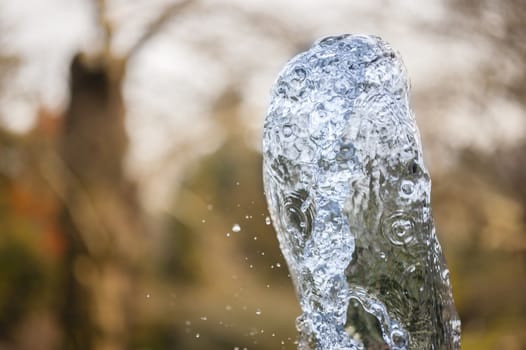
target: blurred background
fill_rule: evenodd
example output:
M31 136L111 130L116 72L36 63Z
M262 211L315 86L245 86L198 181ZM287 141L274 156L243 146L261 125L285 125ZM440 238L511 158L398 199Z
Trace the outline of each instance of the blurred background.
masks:
M412 80L412 102L423 140L427 165L433 178L433 206L439 238L449 264L456 303L463 323L463 349L526 349L526 2L519 0L348 1L210 0L1 0L0 5L0 349L133 349L236 350L296 349L294 319L300 312L267 212L262 186L260 144L263 121L272 83L286 61L320 37L333 34L364 33L380 35L401 52Z

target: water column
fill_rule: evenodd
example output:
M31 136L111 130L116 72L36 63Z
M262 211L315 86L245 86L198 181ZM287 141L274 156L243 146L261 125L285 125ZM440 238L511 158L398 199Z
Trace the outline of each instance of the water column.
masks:
M406 72L400 57L389 45L377 37L360 35L343 35L320 40L309 49L290 60L281 72L274 86L264 128L263 145L265 191L273 223L291 274L302 310L297 322L300 350L345 350L368 349L413 350L455 350L460 348L460 322L453 303L448 271L435 233L430 204L431 180L424 165L419 135L409 103L409 86Z

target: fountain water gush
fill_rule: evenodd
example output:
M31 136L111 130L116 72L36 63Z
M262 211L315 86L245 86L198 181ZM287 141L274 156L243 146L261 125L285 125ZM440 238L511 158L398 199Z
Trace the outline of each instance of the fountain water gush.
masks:
M430 204L431 181L423 162L420 138L409 103L407 75L400 57L389 45L377 37L361 35L343 35L319 40L310 49L293 58L280 73L274 88L264 127L263 150L264 185L272 219L295 286L303 314L298 317L299 349L333 350L380 349L403 350L460 349L460 322L453 303L448 271L435 233Z

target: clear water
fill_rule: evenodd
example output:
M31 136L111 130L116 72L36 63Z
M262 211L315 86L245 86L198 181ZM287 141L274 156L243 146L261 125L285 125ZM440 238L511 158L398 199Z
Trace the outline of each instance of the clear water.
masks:
M387 43L374 36L343 35L319 40L310 49L293 58L282 70L272 91L272 97L265 123L263 143L265 190L273 222L293 279L303 314L298 317L299 349L388 349L395 350L460 349L460 321L454 307L447 268L435 233L430 204L430 177L424 165L419 135L408 99L409 88L407 75L400 57Z

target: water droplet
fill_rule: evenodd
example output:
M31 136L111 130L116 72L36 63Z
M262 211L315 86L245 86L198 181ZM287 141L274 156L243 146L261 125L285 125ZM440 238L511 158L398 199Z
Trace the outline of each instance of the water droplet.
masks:
M200 334L198 333L196 333L195 336L196 338L200 338Z
M259 315L258 316L262 314L260 313L262 313L260 309L257 309L255 313L257 314L255 315Z
M147 293L146 296L146 298L150 298L151 297L150 293Z
M226 234L226 237L230 237L230 233L228 231Z
M268 217L265 217L265 223L266 225L270 225L271 223L271 221L270 217L266 216Z
M239 224L234 224L232 227L232 231L237 233L238 232L242 231L241 230L241 228Z

